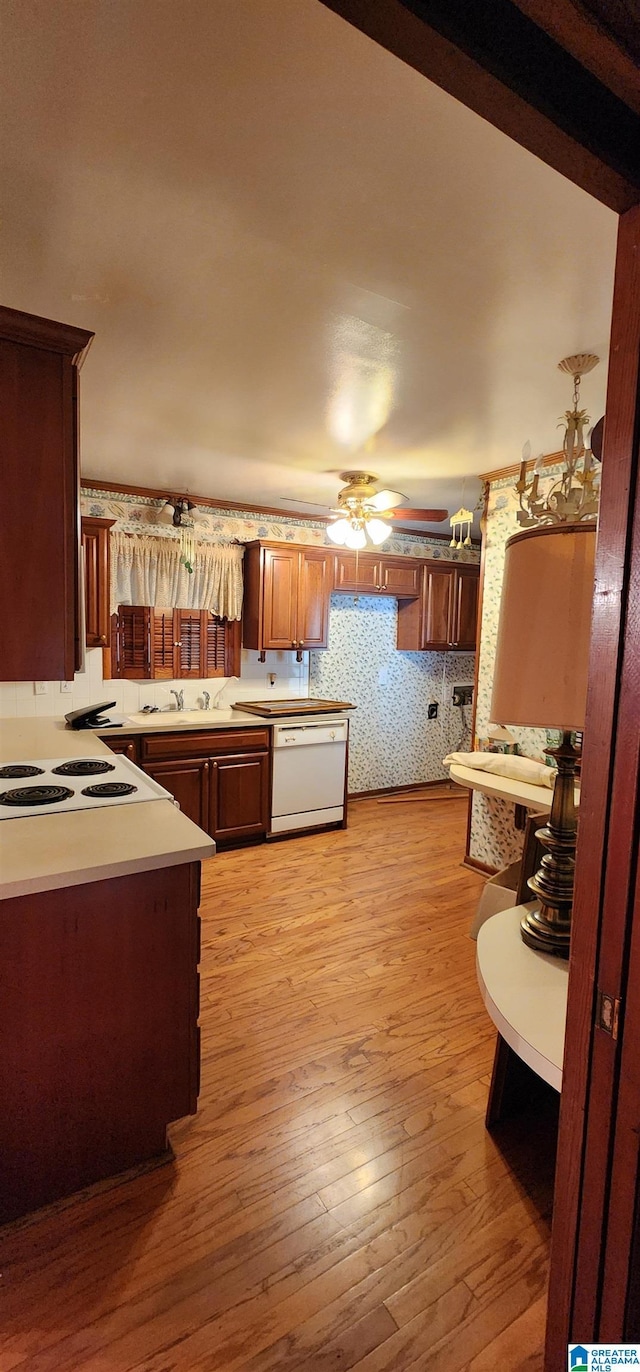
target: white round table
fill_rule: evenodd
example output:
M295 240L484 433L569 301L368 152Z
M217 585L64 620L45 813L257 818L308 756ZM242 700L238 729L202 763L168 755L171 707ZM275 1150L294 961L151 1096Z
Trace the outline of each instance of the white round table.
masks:
M524 913L536 904L532 903L503 910L490 918L479 930L477 941L477 976L484 1004L499 1034L487 1120L488 1124L499 1118L502 1089L497 1077L504 1078L508 1067L502 1044L557 1091L561 1091L568 980L568 964L565 960L534 951L523 942L520 933L520 921ZM499 1098L493 1102L494 1087Z

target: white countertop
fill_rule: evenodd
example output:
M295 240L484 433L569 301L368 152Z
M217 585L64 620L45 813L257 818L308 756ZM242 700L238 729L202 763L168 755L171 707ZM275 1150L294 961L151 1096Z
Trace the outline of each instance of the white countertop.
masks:
M568 961L536 951L525 944L520 936L520 922L524 914L535 906L533 902L527 905L509 908L491 917L479 930L477 944L477 976L485 1007L504 1040L535 1072L557 1090L561 1090L568 983Z
M490 773L477 768L470 768L457 764L452 764L449 769L450 778L462 787L479 791L486 795L503 799L541 813L550 811L553 797L553 788L536 785Z
M157 801L11 819L0 822L0 899L107 879L185 863L215 855L215 843L169 801ZM0 722L0 756L4 763L59 757L64 758L108 755L110 749L93 731L70 731L58 719L7 719Z
M148 714L137 713L127 717L121 727L96 732L107 742L110 735L122 734L128 736L151 732L211 731L253 727L258 728L272 727L276 725L288 727L308 723L334 723L349 717L350 711L285 716L277 718L265 717L249 712L229 708L213 710L190 710L180 711L174 709Z

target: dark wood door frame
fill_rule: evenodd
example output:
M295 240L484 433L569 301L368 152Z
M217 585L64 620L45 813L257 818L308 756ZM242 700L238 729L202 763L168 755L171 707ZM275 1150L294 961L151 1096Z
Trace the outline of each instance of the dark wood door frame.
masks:
M640 812L640 497L638 482L640 419L640 83L636 58L640 55L640 28L625 7L627 29L623 34L607 1L542 0L344 0L322 2L620 215L612 326L590 674L586 730L555 1211L554 1215L545 1372L565 1367L567 1342L615 1342L640 1339L640 886L637 861ZM617 1039L595 1024L598 990L621 1002Z

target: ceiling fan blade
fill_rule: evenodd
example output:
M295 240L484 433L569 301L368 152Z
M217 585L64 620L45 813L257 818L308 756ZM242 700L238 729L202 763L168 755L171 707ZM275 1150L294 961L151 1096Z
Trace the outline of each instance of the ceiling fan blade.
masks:
M385 511L394 507L402 500L407 498L401 492L384 489L366 496L366 504L368 508L374 511L379 512Z
M421 523L442 522L448 518L448 510L444 509L424 509L416 508L403 507L388 511L390 517L398 520Z

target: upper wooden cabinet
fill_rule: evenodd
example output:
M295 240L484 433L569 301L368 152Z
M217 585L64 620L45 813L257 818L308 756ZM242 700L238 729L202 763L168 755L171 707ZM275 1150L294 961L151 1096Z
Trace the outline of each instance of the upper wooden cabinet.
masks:
M115 521L99 518L83 517L81 523L82 543L84 563L85 623L85 640L88 647L107 647L110 643L111 622L110 607L110 577L109 532Z
M243 643L245 647L263 652L270 649L291 650L327 648L330 594L332 589L333 553L329 549L280 543L253 542L246 545L244 567Z
M3 525L0 571L0 620L2 624L1 679L6 681L71 680L81 661L79 589L78 421L77 416L78 368L93 336L90 332L0 306L0 408L2 415L3 468L2 487L5 509L11 513ZM16 516L16 511L28 512L28 539L25 543L25 520Z
M353 594L378 594L397 597L417 597L420 592L420 576L422 564L420 560L407 557L395 557L371 553L340 552L335 555L334 587L336 591Z
M474 651L476 646L477 610L479 579L479 567L475 564L449 564L434 561L422 563L420 594L418 600L399 600L398 615L397 648L406 651L426 650L437 651L461 650Z
M178 679L240 676L240 623L219 618L206 611L138 606L120 606L112 621L110 652L104 654L104 678L147 679Z

